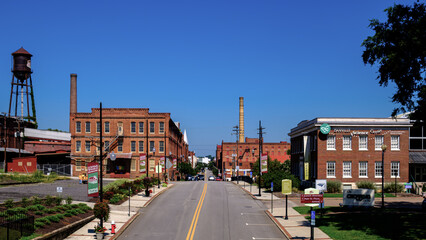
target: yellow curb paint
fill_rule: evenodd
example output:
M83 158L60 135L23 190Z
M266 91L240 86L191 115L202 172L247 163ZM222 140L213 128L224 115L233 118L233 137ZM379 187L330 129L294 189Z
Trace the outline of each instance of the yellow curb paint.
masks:
M206 194L207 188L207 183L205 183L204 186L203 191L198 204L192 220L190 228L186 238L186 240L191 240L193 239L196 227L203 203Z

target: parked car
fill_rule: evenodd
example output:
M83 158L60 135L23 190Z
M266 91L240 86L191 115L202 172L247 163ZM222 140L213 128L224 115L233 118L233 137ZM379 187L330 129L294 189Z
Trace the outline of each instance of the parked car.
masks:
M193 180L193 176L191 175L187 175L186 177L186 181L192 181Z
M217 178L214 180L218 181L222 181L223 180L219 177L215 177Z
M209 176L208 180L211 181L215 181L215 177L213 176Z
M205 179L204 175L202 174L198 174L198 176L199 180L204 181Z

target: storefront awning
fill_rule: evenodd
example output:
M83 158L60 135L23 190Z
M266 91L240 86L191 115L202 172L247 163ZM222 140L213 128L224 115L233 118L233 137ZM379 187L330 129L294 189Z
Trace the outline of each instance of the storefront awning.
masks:
M409 163L426 164L426 152L409 152Z
M116 158L131 159L132 157L132 153L115 153L116 157ZM107 157L110 158L110 152Z

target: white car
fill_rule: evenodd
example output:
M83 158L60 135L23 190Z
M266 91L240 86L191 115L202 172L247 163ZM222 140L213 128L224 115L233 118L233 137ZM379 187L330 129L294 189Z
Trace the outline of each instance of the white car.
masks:
M213 176L209 176L208 180L211 181L215 181L215 177Z

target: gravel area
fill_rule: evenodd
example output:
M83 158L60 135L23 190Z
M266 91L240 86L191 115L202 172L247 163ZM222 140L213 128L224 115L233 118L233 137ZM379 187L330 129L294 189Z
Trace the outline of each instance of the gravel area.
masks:
M18 201L25 197L30 198L28 197L36 196L43 197L47 195L56 196L61 196L65 198L71 196L73 200L82 201L89 201L90 198L87 195L87 184L79 184L79 181L75 179L69 180L60 180L53 183L40 183L34 184L16 185L5 187L0 187L0 203L2 203L8 199L13 199L14 201ZM62 187L63 191L62 193L57 193L57 187ZM110 182L113 182L110 180L104 180L103 183L104 186Z

